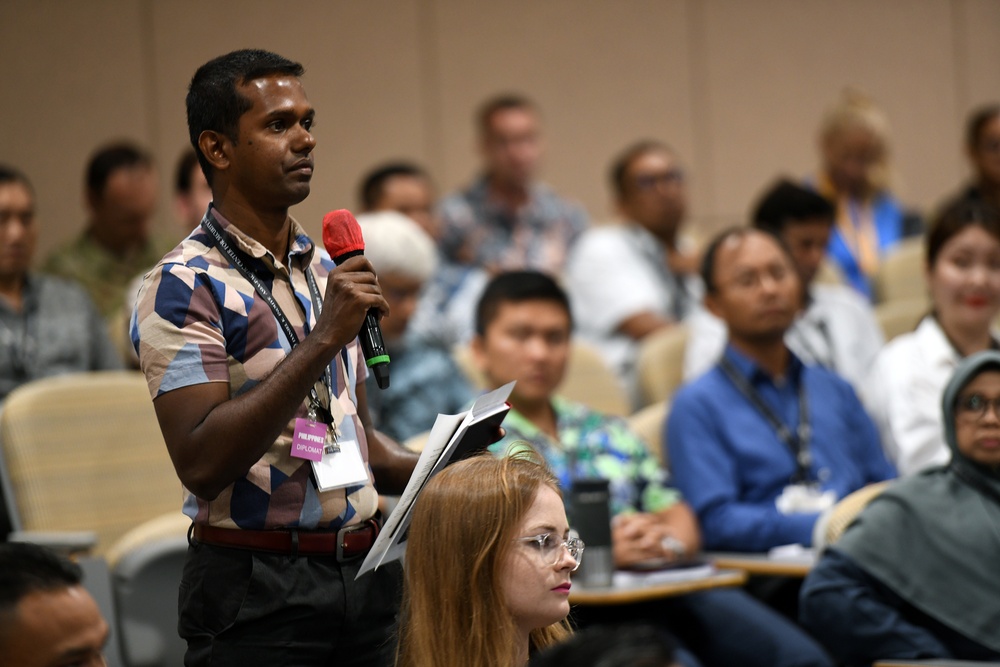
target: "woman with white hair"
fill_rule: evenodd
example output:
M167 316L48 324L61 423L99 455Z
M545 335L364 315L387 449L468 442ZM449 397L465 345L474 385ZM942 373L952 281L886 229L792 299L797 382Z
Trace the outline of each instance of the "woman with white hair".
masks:
M379 430L400 441L429 430L438 413L450 414L460 412L475 395L447 348L408 333L408 325L414 313L423 288L435 273L438 259L434 242L422 228L406 216L391 211L358 215L366 247L365 254L375 269L384 296L390 307L390 315L381 320L382 335L391 361L391 385L380 391L370 380L367 393L369 410Z

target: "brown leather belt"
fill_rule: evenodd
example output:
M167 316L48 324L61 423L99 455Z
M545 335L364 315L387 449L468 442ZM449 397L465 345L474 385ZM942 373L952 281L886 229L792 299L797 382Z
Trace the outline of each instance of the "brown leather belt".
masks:
M247 530L223 528L197 524L193 528L193 538L198 542L216 546L294 555L335 555L339 561L351 560L367 553L379 532L378 522L373 518L363 523L334 531L302 530Z

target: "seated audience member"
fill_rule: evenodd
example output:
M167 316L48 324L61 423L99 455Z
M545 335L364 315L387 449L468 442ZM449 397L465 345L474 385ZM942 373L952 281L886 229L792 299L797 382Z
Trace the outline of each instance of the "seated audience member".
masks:
M60 374L121 368L121 361L109 338L105 324L87 295L77 284L59 278L33 273L30 269L38 235L33 189L26 176L10 168L0 166L0 343L0 405L16 387L36 379Z
M529 667L679 667L675 660L676 640L651 625L596 626L577 632L568 640L558 643L533 657Z
M1000 524L1000 352L986 351L964 358L951 377L942 399L945 438L952 454L951 463L896 482L870 502L841 538L828 549L803 584L800 619L844 665L865 667L877 660L946 659L1000 661L1000 635L997 630L1000 577L997 573L997 528Z
M677 158L670 149L660 143L645 141L629 147L613 162L610 178L623 223L593 228L582 235L570 258L567 268L567 281L582 337L596 344L630 389L634 389L634 364L639 342L652 332L679 322L691 313L701 296L702 289L697 274L695 255L680 241L681 225L685 215L687 198L683 172Z
M407 667L524 666L531 652L541 650L568 636L570 575L579 565L583 550L582 542L571 536L557 481L536 456L524 451L499 460L486 453L452 464L430 480L417 499L407 537L401 633L397 665Z
M828 248L829 255L848 284L868 298L872 298L872 280L877 270L881 256L905 236L920 233L922 225L918 217L906 212L889 190L890 172L889 164L888 125L884 113L867 98L855 91L847 91L839 103L826 113L819 132L819 144L822 164L813 185L820 193L837 204L837 222Z
M510 398L511 409L504 422L505 438L490 449L501 454L517 441L528 441L544 458L563 488L569 488L575 478L600 477L609 479L614 520L612 535L615 566L625 568L659 560L672 561L696 556L701 547L697 522L690 508L668 484L667 475L640 440L620 418L604 415L553 394L564 377L568 360L572 323L567 296L551 277L535 272L516 272L498 275L487 287L477 313L477 336L473 342L474 356L492 388L517 380ZM578 610L578 619L589 623L620 622L627 618L659 622L673 630L697 659L685 654L682 663L714 665L829 665L824 653L796 627L738 589L719 589L663 600L655 603L614 607L612 613Z
M441 253L434 274L428 279L409 325L410 332L420 338L448 348L468 341L472 336L475 305L489 275L481 268L451 261ZM440 223L433 209L434 192L431 180L423 169L411 163L391 163L376 168L365 177L359 187L360 198L364 212L395 211L404 214L418 223L436 243L441 235Z
M970 115L966 130L966 152L974 172L972 181L960 196L964 198L982 201L1000 210L1000 105L992 104L977 109Z
M75 239L52 252L44 264L43 272L79 281L90 295L104 319L109 320L122 308L128 283L139 273L151 267L175 244L152 238L150 228L157 198L156 176L151 156L129 142L102 147L92 157L86 170L86 197L90 218L86 229Z
M835 210L830 202L816 193L786 180L781 180L767 191L757 205L753 214L753 226L773 234L787 246L806 290L803 311L786 334L785 343L804 363L824 366L845 378L858 390L885 340L870 304L853 289L840 285L813 283L825 256L834 220ZM702 374L717 362L725 346L726 330L724 323L701 307L686 320L691 332L685 351L685 377L690 379Z
M461 411L475 394L452 358L450 350L409 335L407 329L422 289L434 272L437 256L433 241L415 222L398 213L388 211L358 216L366 246L365 254L375 270L391 313L381 320L381 329L386 349L390 357L391 381L387 389L379 389L372 373L367 379L367 392L369 411L377 428L397 441L402 441L430 429L438 413L453 414Z
M840 498L868 484L893 477L895 472L880 448L878 432L848 383L823 367L805 365L788 348L783 340L799 309L802 297L801 282L790 255L773 235L753 229L732 229L719 234L706 251L702 271L706 287L705 307L727 324L728 342L720 362L708 372L682 388L676 393L666 427L666 441L675 482L697 514L707 549L756 552L791 543L811 545L813 528L820 514Z
M378 166L364 177L359 188L359 200L363 212L395 211L407 216L419 225L435 242L440 235L440 227L434 212L434 196L433 187L429 177L421 167L407 162L395 162Z
M3 657L3 664L20 667L91 666L104 666L103 650L109 636L109 625L102 617L95 601L82 585L82 573L78 566L40 546L26 543L0 544L0 653Z
M945 385L961 358L978 351L997 347L997 341L990 328L1000 309L1000 212L980 202L959 200L939 214L929 231L926 253L926 278L932 304L932 312L921 320L915 331L899 336L888 343L878 356L862 391L862 399L881 430L883 447L902 475L912 474L928 466L946 463L950 454L942 439L941 414L936 408Z
M502 270L527 268L557 273L563 270L568 249L588 224L587 215L580 205L567 201L537 180L542 156L541 123L539 111L532 101L518 95L504 95L487 100L481 106L476 118L480 153L483 161L483 173L467 190L455 193L444 199L439 207L444 230L439 244L448 262L473 265L494 273Z

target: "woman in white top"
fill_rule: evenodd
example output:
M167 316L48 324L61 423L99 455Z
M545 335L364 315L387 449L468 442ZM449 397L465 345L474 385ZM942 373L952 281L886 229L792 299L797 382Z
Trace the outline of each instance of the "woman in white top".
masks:
M926 257L926 278L933 308L913 332L899 336L886 345L879 354L862 392L862 399L879 426L886 455L896 464L900 475L912 474L930 466L946 463L951 457L944 441L939 406L943 389L961 359L976 352L998 346L990 327L1000 310L1000 213L983 202L962 198L944 208L929 230Z

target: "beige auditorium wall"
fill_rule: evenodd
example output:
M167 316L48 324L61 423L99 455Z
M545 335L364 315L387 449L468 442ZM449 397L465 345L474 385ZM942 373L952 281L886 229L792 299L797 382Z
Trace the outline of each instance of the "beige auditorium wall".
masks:
M243 46L270 48L306 64L306 88L318 111L317 169L312 196L294 212L314 232L325 210L354 206L358 175L380 160L399 157L424 161L445 191L469 181L476 167L471 109L486 96L497 91L521 91L537 99L546 114L548 153L543 176L558 189L584 202L596 220L611 215L604 175L611 156L632 140L648 136L674 144L690 172L692 219L704 232L741 219L758 189L777 174L806 175L815 167L814 133L820 115L845 86L856 86L873 96L889 114L901 195L912 205L928 209L966 174L959 144L962 121L970 105L1000 99L1000 3L989 0L511 0L499 3L482 0L302 0L285 6L259 0L1 0L0 9L1 94L0 159L24 168L36 181L44 230L38 256L77 231L85 218L81 194L82 168L93 147L109 139L129 136L152 148L161 164L164 193L168 192L171 166L187 141L183 105L186 83L197 66L214 55ZM157 221L163 232L175 234L166 195Z

